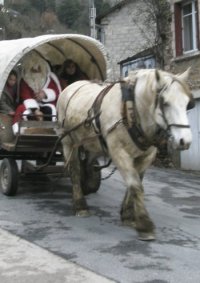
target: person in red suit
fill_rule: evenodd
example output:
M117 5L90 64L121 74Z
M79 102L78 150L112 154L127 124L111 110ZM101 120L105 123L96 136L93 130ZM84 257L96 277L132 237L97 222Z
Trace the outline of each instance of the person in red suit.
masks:
M32 52L26 56L22 63L22 78L20 84L20 100L21 104L17 107L14 118L13 123L13 132L16 134L19 130L19 124L18 124L21 119L50 120L56 120L56 103L61 90L60 82L55 74L51 72L49 64L36 53Z

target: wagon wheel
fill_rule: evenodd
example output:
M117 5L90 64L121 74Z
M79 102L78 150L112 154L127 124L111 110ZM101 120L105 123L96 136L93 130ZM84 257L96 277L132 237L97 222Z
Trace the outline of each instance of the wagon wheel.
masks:
M18 169L16 161L12 159L4 158L1 164L0 171L0 187L2 191L2 193L8 196L12 196L16 194L17 193L18 183Z
M99 162L96 160L89 163L87 159L81 161L81 184L84 195L87 195L91 193L96 193L98 190L100 186L101 182L101 171L99 170L97 170L96 166L99 166Z

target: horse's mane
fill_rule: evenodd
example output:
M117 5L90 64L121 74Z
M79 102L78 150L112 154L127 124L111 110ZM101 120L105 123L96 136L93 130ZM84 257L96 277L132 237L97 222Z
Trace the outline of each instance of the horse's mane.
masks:
M183 87L185 94L189 96L189 98L192 98L192 96L191 92L189 88L188 82L185 80L181 79L180 74L175 74L168 72L164 70L152 69L136 69L138 70L134 70L130 71L129 75L123 80L131 85L136 83L134 82L139 78L144 77L146 74L152 80L156 78L156 72L158 72L161 78L160 79L162 80L162 84L166 86L170 85L173 81L177 81Z

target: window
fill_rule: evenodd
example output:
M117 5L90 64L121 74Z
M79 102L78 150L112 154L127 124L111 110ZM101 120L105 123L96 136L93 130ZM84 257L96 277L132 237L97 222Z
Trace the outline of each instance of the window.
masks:
M156 63L155 59L153 55L148 55L150 56L141 57L137 59L129 60L123 63L120 63L120 69L122 77L127 77L130 71L142 68L147 69L155 68L156 64Z
M197 49L196 34L197 33L196 29L197 15L196 6L194 1L191 2L186 4L182 6L182 22L183 30L182 28L183 34L183 51L185 52L195 50Z
M187 54L189 52L194 51L198 49L199 42L198 23L197 5L197 1L193 0L189 0L191 1L182 1L182 4L177 3L176 5L175 3L175 26L176 48L176 55L178 56L183 54Z

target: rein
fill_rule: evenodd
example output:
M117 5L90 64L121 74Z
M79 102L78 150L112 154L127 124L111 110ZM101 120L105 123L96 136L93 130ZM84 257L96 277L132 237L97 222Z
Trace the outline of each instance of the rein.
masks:
M57 149L60 143L66 136L71 134L73 132L78 129L82 126L85 126L86 123L91 124L91 122L100 114L96 114L96 116L91 117L87 117L85 120L73 127L68 130L64 130L61 135L60 135L56 141L54 146L48 159L46 163L38 167L37 168L38 171L44 168L49 165L53 157L53 156ZM95 136L90 136L86 138L85 139L86 142L91 140L97 137L98 135L99 134L95 134ZM74 145L73 149L82 145L84 143L82 142Z

